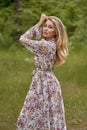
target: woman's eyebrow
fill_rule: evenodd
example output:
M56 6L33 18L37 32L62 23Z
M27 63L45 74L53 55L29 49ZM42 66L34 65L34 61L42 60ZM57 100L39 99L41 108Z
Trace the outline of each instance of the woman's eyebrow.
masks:
M49 26L54 27L53 25L49 25Z

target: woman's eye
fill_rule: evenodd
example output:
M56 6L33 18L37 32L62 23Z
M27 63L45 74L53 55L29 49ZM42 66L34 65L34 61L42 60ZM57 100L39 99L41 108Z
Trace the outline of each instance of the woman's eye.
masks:
M51 29L54 27L50 26L48 27Z
M53 26L51 26L46 24L45 23L43 27L48 27L49 29L53 29Z

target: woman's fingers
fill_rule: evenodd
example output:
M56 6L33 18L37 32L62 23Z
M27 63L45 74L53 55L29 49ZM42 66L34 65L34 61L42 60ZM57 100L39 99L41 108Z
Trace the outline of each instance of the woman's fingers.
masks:
M48 17L43 13L42 12L38 25L40 26L46 21Z

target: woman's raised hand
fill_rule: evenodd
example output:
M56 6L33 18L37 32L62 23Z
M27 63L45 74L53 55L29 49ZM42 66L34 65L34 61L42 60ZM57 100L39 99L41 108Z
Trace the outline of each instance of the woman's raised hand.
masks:
M46 21L48 17L43 13L42 13L39 21L38 24L40 26Z

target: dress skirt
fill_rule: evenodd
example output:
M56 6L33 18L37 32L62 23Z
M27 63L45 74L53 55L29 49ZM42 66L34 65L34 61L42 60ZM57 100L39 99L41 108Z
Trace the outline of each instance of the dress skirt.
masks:
M54 72L49 71L35 70L33 72L32 82L30 86L30 88L28 92L25 100L24 103L23 107L18 118L16 130L66 130L65 115L64 111L64 107L63 100L61 92L61 87L59 82L53 73Z

